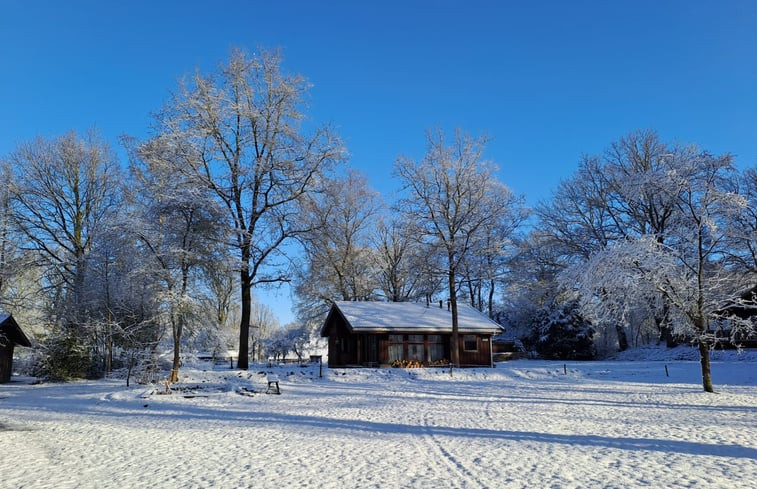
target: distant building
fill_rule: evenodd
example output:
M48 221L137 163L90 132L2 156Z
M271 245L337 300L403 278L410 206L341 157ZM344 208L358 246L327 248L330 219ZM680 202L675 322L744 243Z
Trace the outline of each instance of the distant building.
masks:
M727 321L725 327L721 326L714 331L716 338L716 347L723 348L733 348L737 347L750 348L757 348L757 332L754 327L757 326L757 285L756 285L740 293L734 298L728 301L721 307L714 311L714 316L722 320ZM753 326L751 330L747 329L743 331L732 331L727 322L734 320L751 321Z
M442 305L407 302L357 302L339 301L333 305L321 329L321 337L328 337L328 367L363 367L419 365L426 366L449 364L452 332L452 313ZM503 328L467 304L458 304L458 343L461 366L475 367L492 366L492 337L500 333Z
M27 347L31 347L31 343L10 314L0 314L0 383L10 382L12 371L13 354L15 345Z

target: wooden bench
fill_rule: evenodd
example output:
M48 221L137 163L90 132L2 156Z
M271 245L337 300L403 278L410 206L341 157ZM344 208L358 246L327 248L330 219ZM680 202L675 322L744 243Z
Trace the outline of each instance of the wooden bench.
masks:
M267 387L266 394L281 394L279 384L279 379L278 375L272 374L267 375Z

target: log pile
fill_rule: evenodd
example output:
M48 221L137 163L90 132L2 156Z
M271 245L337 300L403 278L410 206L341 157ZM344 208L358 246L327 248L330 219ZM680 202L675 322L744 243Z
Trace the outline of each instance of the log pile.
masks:
M449 361L445 359L428 362L422 362L415 360L396 360L391 363L391 367L396 368L420 368L432 366L445 366L449 365Z
M414 360L395 360L391 365L391 367L396 368L420 368L424 366L421 362Z

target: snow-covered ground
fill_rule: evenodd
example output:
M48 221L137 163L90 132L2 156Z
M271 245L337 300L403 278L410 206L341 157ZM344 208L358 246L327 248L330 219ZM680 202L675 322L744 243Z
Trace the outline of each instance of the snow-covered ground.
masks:
M738 357L732 351L714 356L713 375L718 395L701 392L698 361L671 359L687 353L651 350L607 362L567 363L521 360L498 364L495 369L457 370L451 379L446 370L428 369L324 369L324 378L318 378L318 367L261 367L244 371L185 368L173 394L158 394L162 386L126 386L123 380L30 385L27 378L0 386L0 446L4 455L0 475L1 488L131 488L135 487L178 488L206 487L431 488L753 488L757 479L757 355L754 351ZM268 370L281 376L281 395L264 395Z

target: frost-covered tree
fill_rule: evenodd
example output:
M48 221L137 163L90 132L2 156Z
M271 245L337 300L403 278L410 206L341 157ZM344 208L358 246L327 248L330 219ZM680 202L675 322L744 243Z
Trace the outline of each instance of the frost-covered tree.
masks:
M734 190L744 197L745 204L740 213L734 215L730 223L728 238L727 265L736 272L746 275L746 280L757 286L757 168L752 167L742 173Z
M240 310L239 305L235 299L239 288L235 280L236 275L228 263L217 262L211 267L204 266L200 268L201 275L198 279L202 286L202 294L199 299L203 304L202 308L203 316L200 320L207 326L198 332L196 344L203 350L219 354L225 353L230 349L236 349L238 323ZM253 360L255 356L255 347L251 347ZM255 334L251 332L254 339Z
M271 308L263 304L253 302L251 324L251 332L253 343L253 360L260 361L265 349L280 328L280 325Z
M392 302L399 302L417 300L431 301L433 297L442 287L440 276L437 270L441 267L436 263L437 257L423 244L419 242L413 234L414 225L395 217L388 219L379 219L372 240L372 245L375 250L375 258L378 275L377 281L385 299Z
M310 230L301 236L304 252L303 265L297 274L296 289L299 300L298 309L301 317L306 319L322 316L333 300L367 300L374 297L377 287L374 251L369 240L379 208L378 195L368 188L366 179L355 172L348 172L345 177L328 181L321 192L310 196L304 204L301 217L305 222L303 227Z
M624 315L632 303L651 307L655 297L654 291L661 294L666 304L670 304L673 322L679 334L694 340L700 352L703 388L708 392L713 392L709 355L709 349L715 344L710 322L722 319L719 311L724 301L733 296L741 284L724 265L724 258L727 254L728 234L732 220L742 213L746 205L744 197L732 191L734 171L730 156L715 156L692 149L679 154L668 177L676 181L674 207L664 242L653 234L627 238L597 252L586 263L575 267L581 273L568 275L567 280L580 294L587 311L593 312L596 317ZM731 331L739 331L744 324L734 323Z
M294 322L284 327L286 335L291 345L291 349L298 358L298 362L302 363L305 352L312 341L313 333L314 333L307 323L303 322Z
M154 266L144 266L146 262L153 263L150 256L146 256L131 232L124 232L123 219L114 219L102 238L94 248L91 256L87 282L91 298L91 327L96 336L97 358L102 358L102 368L107 375L113 368L127 367L127 386L131 373L135 368L151 375L157 373L157 348L164 335L163 326L160 321L160 293L162 285L154 272Z
M166 322L170 325L173 347L173 362L169 381L178 382L182 338L191 323L190 319L200 317L202 298L195 286L198 279L203 277L200 270L221 267L222 257L220 250L226 230L222 225L223 212L218 206L207 188L194 186L184 178L176 175L174 162L177 157L172 148L161 147L161 140L143 145L140 149L142 160L133 160L131 169L135 187L135 194L132 204L133 214L122 224L139 243L143 250L144 266L154 271L157 279L163 286L160 295Z
M565 301L540 308L535 311L534 324L529 334L523 337L524 346L530 350L536 352L543 358L561 360L589 360L594 358L594 350L593 337L595 332L590 323L581 315L578 304L574 301Z
M476 244L471 248L476 251L469 254L463 262L461 282L467 290L467 294L471 305L481 311L486 311L490 318L494 318L496 312L494 302L495 294L500 285L503 284L508 273L508 265L515 252L515 242L516 234L520 227L528 216L528 211L523 205L522 199L518 199L513 196L512 201L503 214L499 215L495 221L489 222L482 226Z
M574 290L583 315L591 320L596 332L594 338L598 355L606 355L623 349L619 339L615 334L619 327L628 328L631 336L630 341L634 346L650 342L652 338L657 338L658 331L653 320L653 315L662 308L661 302L665 300L657 287L645 281L641 281L635 273L625 273L621 267L621 263L612 251L628 241L612 242L604 249L593 254L586 262L570 267L559 274L559 290Z
M15 273L15 269L16 260L19 255L18 250L18 239L15 235L15 227L13 222L12 205L12 191L13 173L9 164L0 162L0 301L4 302L8 283Z
M40 273L34 266L34 252L22 249L24 238L15 221L13 193L15 176L11 165L7 162L0 161L0 310L11 312L18 321L27 324L35 324L41 321L31 319L40 312L37 293ZM28 328L26 333L32 333Z
M40 351L55 352L55 360L40 363L57 370L43 372L51 376L72 377L95 374L97 369L94 357L99 334L93 312L96 289L89 286L92 252L115 214L120 200L120 169L116 156L93 129L82 137L71 131L62 136L47 139L39 137L33 141L20 144L8 157L13 173L10 195L12 224L19 237L19 247L29 259L26 264L39 275L34 306L44 310L43 321L47 328ZM66 365L67 357L73 361Z
M119 200L119 165L115 155L108 146L93 130L82 137L73 132L51 139L38 138L34 141L20 144L8 159L16 171L12 193L16 224L24 236L24 247L35 252L38 262L45 272L45 287L52 292L58 313L70 324L83 324L86 319L85 281L88 253L107 223L113 216Z
M401 180L404 193L397 206L407 221L415 223L417 236L436 248L443 258L452 314L452 330L451 347L452 365L459 366L457 305L458 277L465 259L472 253L487 225L497 221L498 217L508 212L514 201L513 193L497 179L495 165L483 159L485 138L475 139L457 130L453 141L448 145L443 134L440 130L436 134L428 133L428 148L423 158L418 161L405 157L399 157L395 164L395 173Z
M550 202L536 208L539 219L536 232L560 253L559 264L562 268L574 265L580 266L594 254L613 243L642 236L653 236L661 245L669 239L678 209L677 204L682 190L680 182L681 163L694 157L691 147L670 145L661 141L654 131L634 131L616 141L600 156L584 156L577 172L573 177L561 183ZM644 311L658 329L660 338L671 345L675 342L670 329L670 304L662 297L639 303L641 307L615 319L594 324L599 330L614 324L613 334L617 339L618 349L623 350L628 346L627 330L632 326L627 319Z
M200 187L210 189L226 211L226 219L234 231L233 248L237 253L241 306L239 341L239 368L248 368L249 332L253 288L260 285L279 283L290 279L286 267L285 244L304 230L298 226L303 222L297 218L303 197L321 186L322 176L345 156L342 144L329 127L302 123L305 117L303 109L308 86L303 76L284 73L281 69L281 57L277 51L265 51L253 56L236 49L228 62L209 75L196 74L180 85L176 94L157 118L157 137L172 147L181 157L175 161L175 170Z

